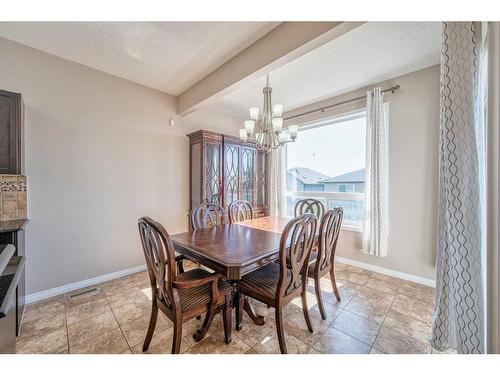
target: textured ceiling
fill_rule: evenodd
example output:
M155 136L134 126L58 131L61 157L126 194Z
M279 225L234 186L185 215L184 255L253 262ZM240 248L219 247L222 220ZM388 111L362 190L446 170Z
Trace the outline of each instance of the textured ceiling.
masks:
M439 63L440 39L441 24L437 22L368 22L355 29L270 73L270 82L273 89L273 103L281 103L289 110L340 94L433 65ZM212 108L243 118L248 118L248 108L252 106L262 107L262 89L265 85L265 76L232 92L211 104Z
M278 22L0 22L0 36L102 71L175 95L178 95L277 26Z

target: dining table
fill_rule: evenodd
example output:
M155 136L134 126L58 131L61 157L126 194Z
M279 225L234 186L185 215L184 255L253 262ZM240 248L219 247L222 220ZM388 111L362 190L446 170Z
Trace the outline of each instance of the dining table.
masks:
M189 259L206 267L222 275L229 281L237 281L243 276L262 266L275 261L279 258L279 253L281 234L291 218L276 216L268 216L229 224L225 224L172 235L171 238L175 251ZM255 324L264 325L265 321L263 316L257 314L245 297L244 309Z

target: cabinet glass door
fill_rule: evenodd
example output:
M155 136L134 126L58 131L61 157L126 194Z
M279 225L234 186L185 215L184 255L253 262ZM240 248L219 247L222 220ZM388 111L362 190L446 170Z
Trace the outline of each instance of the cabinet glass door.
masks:
M235 145L225 145L225 185L224 194L225 204L226 208L234 201L238 200L239 182L239 157L240 147Z
M254 204L254 198L255 176L255 158L256 150L248 148L242 148L242 165L241 169L242 177L242 199Z
M221 193L220 189L221 171L221 160L220 144L212 143L207 143L205 147L205 182L205 197L208 202L213 203L220 204Z
M201 170L202 172L201 163L201 143L191 144L191 208L202 203L202 191Z
M263 152L256 152L256 185L256 207L266 207L266 183L267 185L266 176L266 167L267 169L266 160L266 154Z

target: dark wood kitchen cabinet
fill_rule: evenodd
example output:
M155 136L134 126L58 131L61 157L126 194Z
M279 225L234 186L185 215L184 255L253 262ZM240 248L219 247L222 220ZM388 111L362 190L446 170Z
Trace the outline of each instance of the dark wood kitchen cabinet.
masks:
M23 142L24 122L24 106L21 94L0 90L0 174L24 174Z
M242 143L237 137L201 130L187 135L190 140L190 209L203 202L217 203L223 206L226 212L230 203L238 199L246 200L252 203L255 217L265 216L267 212L267 159L266 154L259 152L253 142Z

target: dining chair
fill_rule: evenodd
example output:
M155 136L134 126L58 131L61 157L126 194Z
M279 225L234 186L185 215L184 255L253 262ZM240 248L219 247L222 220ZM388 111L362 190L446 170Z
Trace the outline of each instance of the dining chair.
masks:
M286 226L281 236L279 255L279 263L272 262L245 275L236 282L236 327L240 330L243 312L244 299L250 297L275 308L276 326L281 354L286 354L287 352L283 327L283 308L294 299L300 295L305 320L309 331L313 333L313 328L309 317L306 297L307 275L310 254L315 239L317 220L313 214L305 214L291 220Z
M294 216L297 217L305 213L310 213L316 216L318 220L321 220L324 214L325 210L323 203L318 200L309 198L307 199L299 200L296 204L294 208Z
M156 325L159 309L173 324L173 333L172 354L179 353L182 339L182 323L202 314L206 313L205 319L201 328L192 336L197 341L203 340L216 314L222 311L225 341L228 345L231 341L232 286L227 282L223 280L221 275L212 274L205 270L199 268L190 270L180 274L176 272L173 244L167 232L161 224L148 217L141 217L138 221L138 225L152 290L152 306L149 324L142 350L144 352L148 350Z
M198 205L193 208L190 214L191 220L192 225L194 230L196 230L210 227L215 225L219 225L223 224L224 218L224 211L223 207L215 203L211 203L207 202ZM178 255L176 258L177 266L180 273L184 272L184 265L183 261L187 259L184 255ZM215 194L211 197L218 200L219 194Z
M209 201L210 203L215 204L220 204L221 200L221 194L217 193L216 193L212 195Z
M236 223L242 221L253 219L253 208L250 202L243 200L238 200L232 202L229 206L229 217L230 223Z
M326 319L326 314L323 303L321 294L320 279L325 275L329 273L333 290L337 300L338 301L342 300L337 288L335 277L334 260L337 243L341 227L343 216L343 208L336 208L329 210L324 214L320 224L319 233L319 246L311 253L309 266L307 272L308 277L314 279L316 297L322 319Z
M191 223L194 230L202 229L224 224L224 210L221 205L207 202L198 205L193 208L191 212Z

